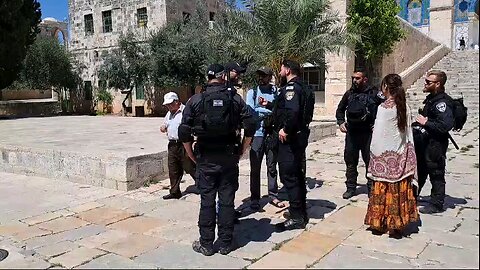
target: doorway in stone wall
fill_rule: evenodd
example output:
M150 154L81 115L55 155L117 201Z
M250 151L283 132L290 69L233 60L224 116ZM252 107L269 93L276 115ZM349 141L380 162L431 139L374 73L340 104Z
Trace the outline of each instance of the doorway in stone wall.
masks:
M316 104L325 104L325 65L321 66L317 65L313 65L309 63L303 65L303 69L302 78L304 82L308 84L315 93Z

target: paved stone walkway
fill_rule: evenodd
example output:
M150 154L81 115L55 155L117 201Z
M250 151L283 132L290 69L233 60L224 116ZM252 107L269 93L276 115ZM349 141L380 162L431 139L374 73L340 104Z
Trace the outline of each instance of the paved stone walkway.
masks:
M238 268L444 268L456 267L479 268L479 193L478 189L479 165L479 124L477 115L461 133L454 136L463 149L459 151L452 148L448 151L447 203L446 212L435 215L422 215L419 231L399 240L372 235L363 224L367 203L366 186L358 188L361 194L349 200L343 200L341 196L344 191L343 134L310 145L308 151L308 211L311 219L307 229L280 233L275 233L272 224L282 221L282 212L275 209L264 199L262 212L252 213L248 206L248 161L242 161L240 173L241 188L237 194L236 206L243 210L243 217L234 230L238 249L227 256L217 254L211 257L205 257L192 251L190 243L198 237L197 220L199 205L199 196L189 192L179 201L164 201L160 198L168 192L167 181L137 190L125 192L37 177L0 173L0 248L8 249L10 256L0 264L0 268ZM181 189L191 190L192 179L187 178ZM423 195L428 195L429 187L428 183ZM263 185L263 194L268 193ZM366 184L362 178L359 183Z

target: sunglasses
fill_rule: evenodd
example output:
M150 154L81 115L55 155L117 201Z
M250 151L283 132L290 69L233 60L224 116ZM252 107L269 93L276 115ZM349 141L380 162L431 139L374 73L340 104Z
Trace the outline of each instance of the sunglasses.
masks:
M431 83L436 83L439 81L433 81L426 79L425 80L425 84L428 85L433 84Z

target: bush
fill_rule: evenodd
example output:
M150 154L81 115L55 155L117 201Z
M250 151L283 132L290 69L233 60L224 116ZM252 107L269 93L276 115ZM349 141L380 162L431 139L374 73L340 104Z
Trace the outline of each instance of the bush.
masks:
M102 112L106 112L109 105L110 107L113 103L113 96L110 92L105 89L100 89L97 93L96 95L97 101L101 101L103 105Z

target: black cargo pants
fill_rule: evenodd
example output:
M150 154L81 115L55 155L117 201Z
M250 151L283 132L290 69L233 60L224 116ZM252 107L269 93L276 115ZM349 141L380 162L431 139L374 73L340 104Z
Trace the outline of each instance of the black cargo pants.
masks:
M218 217L218 237L220 246L226 247L232 244L233 237L235 213L234 206L235 194L238 189L239 185L238 179L239 175L239 156L232 151L220 151L196 150L197 162L197 184L200 194L201 200L201 204L198 223L200 235L200 243L206 247L213 247L213 243L215 239L215 235L216 219L217 215L216 210L216 198L218 192L218 202L219 206Z
M360 151L364 162L367 170L369 165L370 155L370 147L372 135L372 131L368 129L364 130L348 130L346 135L344 155L344 160L346 164L346 184L347 190L356 190L357 184L358 172L359 155ZM372 182L371 180L367 178L367 183L368 193L370 193Z
M287 190L290 205L289 210L291 219L303 219L303 221L308 221L308 216L306 210L306 194L307 194L305 178L305 174L303 170L303 160L305 156L305 151L308 144L308 136L307 132L301 132L293 136L289 135L286 143L279 143L278 156L279 172L280 178Z
M422 145L416 145L417 165L419 189L418 194L420 194L421 190L425 184L428 176L430 177L430 181L432 186L430 203L439 208L443 208L445 196L445 189L446 183L445 178L446 156L448 145L448 139L440 140L430 139L425 144L423 148Z

